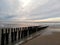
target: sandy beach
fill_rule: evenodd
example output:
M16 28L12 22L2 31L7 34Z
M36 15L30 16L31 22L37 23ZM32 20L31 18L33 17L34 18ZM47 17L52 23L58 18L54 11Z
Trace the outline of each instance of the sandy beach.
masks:
M48 28L44 31L41 32L43 33L39 36L31 40L27 41L28 42L21 44L24 45L60 45L60 28L54 28L56 27L52 28L50 27Z

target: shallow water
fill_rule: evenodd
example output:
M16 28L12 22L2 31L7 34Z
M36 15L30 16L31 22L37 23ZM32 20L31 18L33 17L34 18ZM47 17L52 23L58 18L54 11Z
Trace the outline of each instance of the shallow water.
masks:
M60 32L60 23L34 23L28 24L30 23L26 24L27 23L19 25L17 23L16 27L19 26L26 26L30 25L28 26L35 25L48 25L50 26L46 29L42 31L41 30L41 35L39 36L42 36L53 35L55 31L56 32ZM15 24L14 23L14 25L15 25ZM10 25L9 24L9 26L10 26ZM13 44L12 43L12 45L13 45Z
M60 26L49 26L48 28L42 31L40 32L42 32L41 35L51 35L55 32L60 32Z
M41 35L36 38L29 41L24 44L21 45L60 45L60 24L56 25L58 24L53 24L55 25L48 25L50 26L46 29L41 31Z

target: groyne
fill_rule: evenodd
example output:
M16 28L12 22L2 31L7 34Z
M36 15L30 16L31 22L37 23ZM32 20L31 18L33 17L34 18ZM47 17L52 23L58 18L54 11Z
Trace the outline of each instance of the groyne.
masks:
M20 44L23 43L23 41L25 41L25 40L29 40L29 38L31 37L31 35L33 35L32 37L36 34L36 32L38 32L48 27L48 26L40 26L38 25L38 26L27 26L27 27L14 27L12 28L12 27L3 27L3 28L0 28L0 45L16 45L19 42ZM33 34L34 34L34 35Z

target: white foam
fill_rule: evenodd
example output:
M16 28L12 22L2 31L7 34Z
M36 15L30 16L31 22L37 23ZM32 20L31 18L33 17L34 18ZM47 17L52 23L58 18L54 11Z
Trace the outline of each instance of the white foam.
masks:
M52 28L48 28L48 29L43 30L41 34L42 36L45 35L52 35L54 31L55 32L60 32L60 28L58 29L57 27L56 29Z

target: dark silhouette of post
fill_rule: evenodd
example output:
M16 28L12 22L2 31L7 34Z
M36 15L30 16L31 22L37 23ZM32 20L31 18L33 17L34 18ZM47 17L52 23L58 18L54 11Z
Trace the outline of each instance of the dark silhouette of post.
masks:
M29 35L33 34L33 26L31 27L32 26L28 27L29 33Z
M21 28L19 28L18 31L18 40L20 40L20 34Z
M24 27L22 27L21 34L21 38L22 40L24 38L23 34L24 36L24 29L23 31Z
M15 42L17 39L17 27L15 30Z
M16 37L15 34L16 36L15 32L16 28L14 28L14 42L16 39Z
M5 36L3 32L4 32L4 29L1 29L1 45L4 45L4 37L5 39L4 35Z
M24 38L28 37L27 36L27 27L24 27Z
M6 38L6 44L8 44L8 37L9 33L8 35L8 29L6 27L5 31L6 29L6 34L5 32Z
M42 30L48 27L48 26L44 26L43 28L42 26L29 26L29 27L20 27L20 28L3 28L1 29L1 45L8 45L9 44L9 41L11 41L13 43L14 42L15 43L15 42L19 42L21 40L22 41L22 38L24 40L30 37L32 37L35 36L36 32L40 32L40 30ZM11 35L9 35L10 33ZM9 38L11 38L9 39ZM12 39L10 40L10 39Z
M13 28L11 28L11 42L14 42L13 37Z

